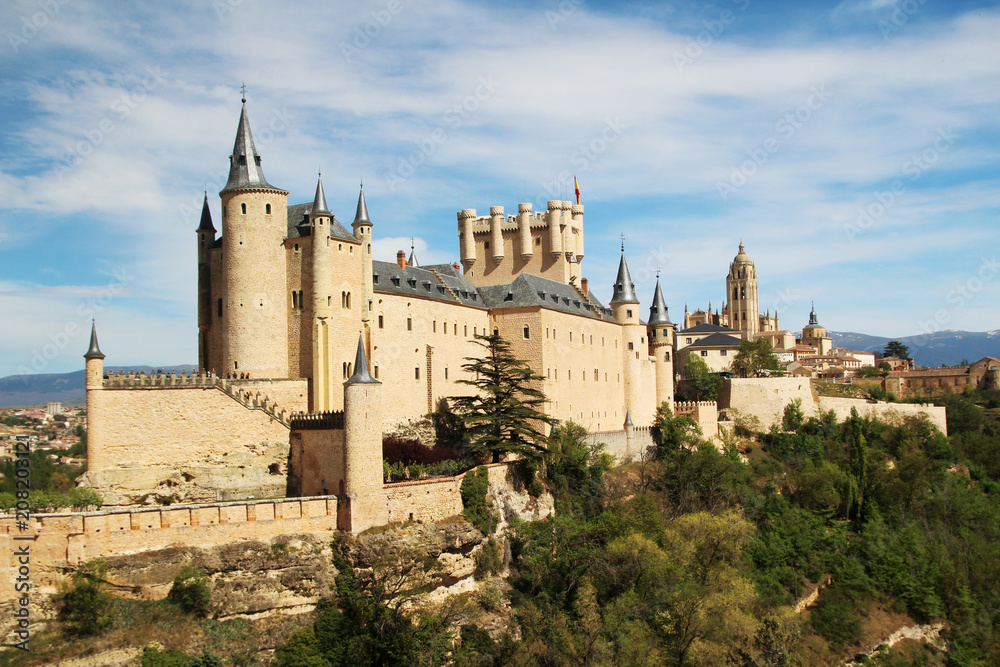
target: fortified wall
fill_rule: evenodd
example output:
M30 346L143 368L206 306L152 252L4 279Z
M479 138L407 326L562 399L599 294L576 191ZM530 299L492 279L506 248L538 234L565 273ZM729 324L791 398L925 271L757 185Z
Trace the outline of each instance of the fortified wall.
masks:
M891 420L907 416L925 415L934 426L947 435L945 408L926 404L904 404L868 401L864 399L821 397L815 391L809 379L796 377L780 378L740 378L726 379L720 391L720 409L737 409L741 415L757 417L763 429L767 429L773 424L781 425L785 406L797 399L801 400L803 413L807 416L817 416L822 412L834 411L839 422L849 418L853 407L861 415Z
M290 421L292 411L305 408L307 380L232 380L200 374L137 374L108 375L88 382L89 469L81 481L101 494L107 505L140 504L149 497L176 502L199 502L285 495ZM281 407L274 397L281 396Z

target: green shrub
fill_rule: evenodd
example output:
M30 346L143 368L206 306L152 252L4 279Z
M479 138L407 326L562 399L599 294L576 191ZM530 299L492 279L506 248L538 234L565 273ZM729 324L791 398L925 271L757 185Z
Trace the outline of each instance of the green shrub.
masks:
M105 591L104 580L106 569L104 564L97 560L84 565L73 575L71 586L55 597L59 616L68 634L85 636L100 634L110 626L112 619L110 611L111 595Z
M82 487L71 489L68 495L68 505L76 510L99 509L103 503L103 499L97 492L90 488Z
M498 574L502 570L503 560L502 555L503 551L502 547L492 536L484 546L476 555L474 559L475 563L475 576L478 580L486 577L486 576Z
M783 427L785 431L797 431L803 424L805 416L801 408L802 402L800 398L796 398L785 406L783 416Z
M185 612L200 618L206 617L211 609L211 595L210 580L202 569L196 570L186 565L174 579L172 587L168 594L167 599L178 604Z
M141 658L141 667L184 667L190 658L182 652L176 649L167 649L160 651L153 647L146 647L143 651Z
M480 466L474 471L467 473L463 479L461 486L461 493L463 505L463 513L467 520L485 534L490 534L496 525L496 519L493 515L486 501L489 483L489 474L486 466Z

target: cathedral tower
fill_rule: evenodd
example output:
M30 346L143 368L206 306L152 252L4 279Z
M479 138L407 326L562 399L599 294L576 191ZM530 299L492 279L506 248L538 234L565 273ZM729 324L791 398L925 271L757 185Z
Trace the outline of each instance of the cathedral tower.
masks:
M254 146L244 98L227 183L221 192L223 219L222 259L223 263L223 337L222 364L215 369L221 373L249 373L256 378L288 378L288 371L286 269L283 242L287 232L287 192L268 184L262 171L261 159Z
M727 299L725 310L729 327L740 331L743 339L752 339L760 331L759 303L757 280L755 266L745 251L744 245L741 240L739 247L739 251L730 266L730 270L726 279Z

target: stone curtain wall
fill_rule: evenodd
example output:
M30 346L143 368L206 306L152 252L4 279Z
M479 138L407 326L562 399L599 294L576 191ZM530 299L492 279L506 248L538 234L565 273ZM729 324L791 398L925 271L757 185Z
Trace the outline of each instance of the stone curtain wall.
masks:
M654 444L651 434L651 427L635 427L631 448L627 442L627 436L625 430L596 432L587 435L586 442L591 445L602 443L606 446L604 451L614 457L619 464L629 459L639 460L644 452Z
M848 418L852 408L856 408L861 416L872 415L889 420L905 416L925 415L942 433L947 434L945 408L930 405L872 402L862 399L820 397L814 392L809 378L737 378L726 380L720 392L720 407L725 408L735 408L741 415L758 417L762 429L766 430L773 424L782 424L784 407L797 398L802 401L802 410L807 417L833 410L840 421Z

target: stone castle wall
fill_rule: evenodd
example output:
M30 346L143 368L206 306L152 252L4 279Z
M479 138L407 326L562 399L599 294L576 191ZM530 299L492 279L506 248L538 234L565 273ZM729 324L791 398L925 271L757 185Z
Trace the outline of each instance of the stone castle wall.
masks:
M586 440L588 444L595 445L600 443L605 445L604 451L613 456L618 463L622 463L628 460L639 460L649 447L654 445L651 433L651 427L634 427L631 446L628 442L627 434L624 430L595 432L588 434Z
M856 409L861 416L873 416L883 419L893 419L903 416L925 415L941 432L947 434L945 408L928 405L871 402L861 399L822 397L816 394L809 379L795 377L787 378L735 378L726 380L720 392L720 407L725 408L736 408L742 416L756 416L760 421L762 429L766 430L773 424L781 425L785 406L797 399L802 400L802 410L807 417L834 410L840 422L849 417L852 409Z

